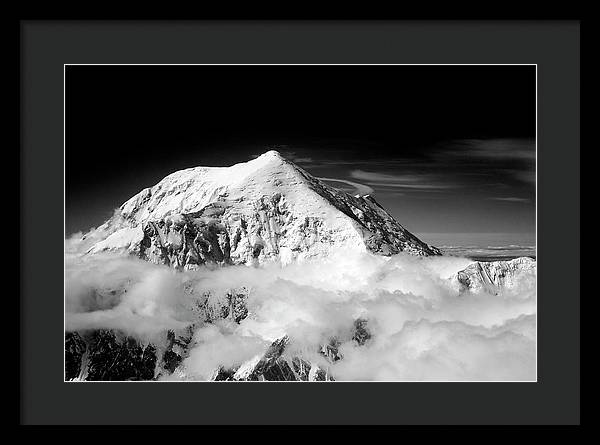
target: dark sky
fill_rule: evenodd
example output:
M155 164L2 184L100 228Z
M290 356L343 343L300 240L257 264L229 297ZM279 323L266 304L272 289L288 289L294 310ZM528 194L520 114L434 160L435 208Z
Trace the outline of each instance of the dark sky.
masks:
M67 66L66 77L66 234L99 225L122 203L143 188L151 186L173 171L199 165L226 166L247 160L273 147L317 177L337 179L329 184L354 192L371 192L405 227L416 233L497 233L534 234L535 226L535 66Z

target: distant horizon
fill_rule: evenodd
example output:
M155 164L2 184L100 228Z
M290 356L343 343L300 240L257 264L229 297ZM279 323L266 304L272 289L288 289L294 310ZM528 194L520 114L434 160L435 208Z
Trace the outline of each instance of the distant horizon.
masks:
M413 233L421 240L442 250L443 254L470 257L478 260L490 260L511 259L524 256L537 257L536 233L514 233L506 232L504 233Z

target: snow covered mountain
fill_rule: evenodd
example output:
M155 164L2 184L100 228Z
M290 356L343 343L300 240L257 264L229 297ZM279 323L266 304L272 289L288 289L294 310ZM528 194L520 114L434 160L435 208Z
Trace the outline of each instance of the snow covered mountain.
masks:
M463 288L473 291L485 290L495 292L501 289L511 289L527 281L534 282L537 268L537 261L528 257L520 257L509 261L475 262L456 274L456 278Z
M328 257L335 249L389 256L402 252L422 257L442 255L439 250L423 242L405 229L370 196L352 196L327 185L272 150L252 160L229 167L197 167L175 172L150 188L146 188L123 204L109 220L86 236L85 249L90 255L81 255L78 259L99 261L112 255L93 255L102 252L128 253L152 263L166 265L178 270L193 270L203 265L259 265L278 261L304 267L301 260ZM161 330L151 338L142 338L121 324L68 329L65 336L65 380L195 380L185 367L191 351L203 344L194 334L207 326L224 326L242 337L247 326L269 326L272 306L256 300L258 295L285 307L290 303L271 296L270 291L257 294L256 282L236 287L227 278L226 289L205 287L206 275L195 280L188 277L201 274L172 272L167 275L187 277L181 287L186 297L172 306L185 311L185 327ZM340 302L371 308L371 297L361 300L347 291L348 300L333 301L333 312L321 297L331 297L329 290L309 287L303 289L320 296L310 301L310 292L302 300L313 302L299 308L307 310L306 319L320 327L316 306L344 320L343 328L320 337L305 351L293 348L299 336L293 329L265 337L269 342L253 356L232 366L217 365L206 378L218 381L328 381L340 379L333 365L346 363L353 351L381 347L388 342L380 342L382 314L388 310L339 312ZM490 292L494 295L535 281L536 260L524 257L509 261L483 262L462 262L441 280L437 275L425 289L424 302L431 290L460 288L460 293ZM136 293L138 279L122 273L116 276L109 287L104 278L75 280L73 293L79 292L95 304L82 306L101 318L125 313L129 321L146 316L154 324L154 300L144 304L140 315L133 301L146 300L158 281L151 280ZM445 258L416 258L399 255L406 267L386 267L394 262L394 257L381 259L381 281L397 271L397 280L408 280L420 290L419 282L428 280L413 263L436 262ZM380 303L397 311L394 301L404 298L401 313L410 313L416 300L412 292L403 291ZM369 289L374 299L385 296L385 291ZM227 273L229 268L202 268L217 273ZM166 269L142 262L126 260L153 269ZM176 290L160 287L161 292L177 294ZM284 281L296 292L297 283ZM119 313L125 301L133 303ZM180 286L176 279L166 285ZM275 310L277 318L286 312ZM92 268L78 269L85 274ZM75 307L73 316L82 309Z
M328 255L332 247L371 252L387 256L402 252L424 256L441 254L440 250L423 242L404 228L370 196L352 196L323 183L275 151L269 151L255 159L228 167L195 167L176 172L166 177L153 187L144 189L121 206L114 216L96 230L92 237L100 240L90 248L88 252L113 251L126 251L157 264L166 264L178 269L194 269L205 263L252 265L277 260L285 264L297 260Z

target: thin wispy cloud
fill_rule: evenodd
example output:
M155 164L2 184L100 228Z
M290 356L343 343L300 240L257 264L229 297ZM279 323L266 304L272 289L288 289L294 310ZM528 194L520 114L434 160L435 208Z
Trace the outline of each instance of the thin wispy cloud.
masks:
M423 184L410 184L377 182L369 182L369 185L380 187L385 187L406 189L417 190L440 190L456 188L458 186L452 185L445 185Z
M479 168L483 170L492 170L513 180L532 185L535 184L535 161L536 157L535 140L531 139L491 139L485 140L470 139L466 140L453 141L435 150L431 157L434 162L442 164L450 168L461 167Z
M354 187L354 190L352 190L352 193L362 195L372 194L375 190L373 188L367 185L347 180L342 179L330 178L320 177L316 178L322 181L331 182L343 183Z
M354 178L366 181L370 186L395 188L415 190L438 190L453 189L459 187L458 185L445 182L438 175L424 174L392 174L361 170L357 169L350 172L350 175Z
M512 202L526 203L531 202L531 200L527 198L513 197L493 197L488 199L499 201Z
M355 178L360 179L371 181L390 182L417 182L421 179L417 176L411 175L401 175L389 174L377 172L365 171L357 169L351 172L351 176Z
M535 141L528 139L466 139L468 140L453 141L446 150L442 151L447 155L463 157L496 159L534 161L535 163Z
M293 158L292 160L297 163L308 163L313 162L313 159L310 157L295 157L297 158Z
M535 186L536 179L534 170L525 170L510 169L506 170L507 174L512 175L512 177L522 182L531 184Z

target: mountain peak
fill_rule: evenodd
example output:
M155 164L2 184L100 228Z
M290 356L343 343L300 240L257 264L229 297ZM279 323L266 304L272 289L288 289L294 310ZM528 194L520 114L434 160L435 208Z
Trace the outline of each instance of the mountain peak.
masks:
M280 159L284 160L285 159L278 151L274 150L269 150L257 157L259 158L263 158L267 159L269 158Z
M441 251L424 243L405 229L370 196L355 197L327 185L286 159L277 150L269 150L254 159L228 167L195 167L172 173L152 187L143 190L122 205L116 215L101 227L102 239L90 251L115 250L126 250L150 261L178 267L191 268L210 262L221 264L254 264L278 259L285 263L295 259L329 255L332 250L340 248L391 255L402 251L417 255L438 255Z
M289 161L281 155L278 151L274 150L268 150L260 155L245 163L237 164L235 165L244 165L260 167L267 165L290 165L294 166L293 162Z

